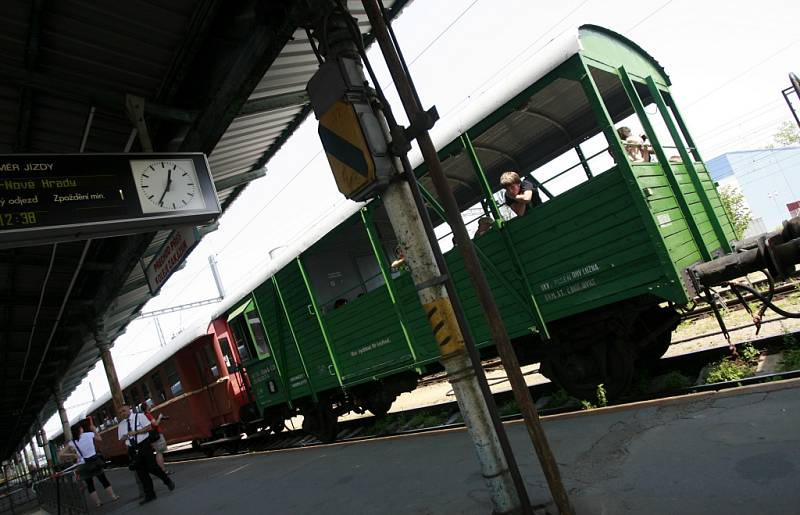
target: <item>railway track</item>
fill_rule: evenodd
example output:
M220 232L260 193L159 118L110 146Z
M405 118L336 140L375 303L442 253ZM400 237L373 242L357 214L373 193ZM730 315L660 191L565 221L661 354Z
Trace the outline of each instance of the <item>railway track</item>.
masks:
M384 417L384 421L434 418L442 422L428 427L403 427L402 422L389 431L375 429L380 427L374 417L367 417L340 422L337 442L352 442L393 435L405 435L463 427L456 403L452 402L391 413ZM657 392L627 396L608 403L615 406L706 391L715 391L763 382L800 377L800 370L751 377L735 381L725 381ZM240 441L238 447L218 451L222 453L234 454L306 447L323 444L314 437L299 430L290 430L276 434L256 434ZM690 377L696 377L706 365L731 355L729 347L722 346L662 359L650 369L650 376L655 377L675 371ZM545 416L583 410L582 405L578 402L551 408L546 408L546 400L551 399L558 389L550 382L529 387L533 397L537 401L540 415ZM757 338L736 344L737 348L749 344L761 352L771 353L783 347L785 334ZM169 463L208 458L204 453L190 449L167 452L166 458ZM499 407L513 399L511 391L495 393L495 400ZM501 367L499 360L493 359L484 364L487 370ZM430 384L446 380L443 375L430 378L425 383ZM501 417L508 422L522 418L518 413ZM800 332L790 334L800 338ZM391 422L382 425L390 427Z

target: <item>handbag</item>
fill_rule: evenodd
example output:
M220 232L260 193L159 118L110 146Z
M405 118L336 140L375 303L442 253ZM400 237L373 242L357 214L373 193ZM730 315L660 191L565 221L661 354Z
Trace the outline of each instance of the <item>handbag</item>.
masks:
M76 441L73 439L73 445L85 462L78 467L78 472L82 478L90 478L102 474L105 462L101 454L97 453L94 455L87 458L84 457L82 452L78 446Z

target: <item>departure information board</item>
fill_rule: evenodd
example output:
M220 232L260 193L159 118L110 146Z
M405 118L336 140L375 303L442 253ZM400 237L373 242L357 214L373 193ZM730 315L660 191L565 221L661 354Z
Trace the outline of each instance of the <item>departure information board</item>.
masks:
M146 232L188 225L204 225L212 222L219 216L220 207L206 158L201 153L158 154L152 153L128 154L0 155L0 248Z

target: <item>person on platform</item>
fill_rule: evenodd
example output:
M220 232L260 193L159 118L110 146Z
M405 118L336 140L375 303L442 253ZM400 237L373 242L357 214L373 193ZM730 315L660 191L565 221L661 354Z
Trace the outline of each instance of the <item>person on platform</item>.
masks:
M150 432L152 428L150 422L145 415L132 411L129 405L120 406L119 415L118 436L120 441L125 441L128 447L131 466L136 473L142 485L144 497L139 504L145 504L156 499L153 483L150 477L151 474L159 478L170 491L175 489L175 484L157 464L155 458L155 453L150 442Z
M150 411L153 405L153 401L143 403L142 411L150 422L151 426L150 438L152 447L155 452L155 459L157 464L163 471L169 475L171 474L166 467L163 453L166 452L167 444L161 424L161 420L166 420L169 418L160 413L156 418ZM157 433L157 439L155 437Z
M513 171L507 171L500 176L500 184L505 190L505 204L511 208L518 217L525 215L530 208L542 203L537 189L533 183L527 179L523 180L517 172Z
M94 478L96 477L106 490L111 502L120 499L115 493L112 486L103 471L105 465L103 457L96 452L95 441L100 442L102 439L90 418L89 431L84 431L81 423L71 429L72 437L61 453L61 457L67 459L76 459L78 466L77 472L85 482L90 498L96 507L103 506L95 489Z

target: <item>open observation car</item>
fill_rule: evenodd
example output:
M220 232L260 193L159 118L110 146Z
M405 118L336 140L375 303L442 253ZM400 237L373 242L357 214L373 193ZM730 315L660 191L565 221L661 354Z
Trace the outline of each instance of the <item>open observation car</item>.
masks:
M686 304L697 293L687 268L730 252L734 232L717 192L670 93L670 80L661 66L635 43L602 27L586 25L545 47L526 65L475 100L456 125L445 119L432 131L445 172L463 211L481 211L495 220L494 228L474 241L509 333L520 352L543 362L543 372L573 394L587 399L601 382L612 396L629 386L636 364L660 358L680 318L672 306ZM324 439L335 438L335 417L349 410L385 413L398 394L414 388L418 377L436 364L439 354L408 273L391 269L396 239L380 200L374 200L301 253L227 315L235 334L254 345L253 359L246 365L259 413L276 431L293 413L305 414L305 427ZM499 176L511 169L535 182L546 201L522 217L506 220L498 202ZM491 349L490 333L456 249L445 254L473 334L481 348ZM642 127L652 159L633 163L616 130L622 121ZM425 173L424 164L415 169L434 218L444 219ZM563 172L553 167L572 160Z

